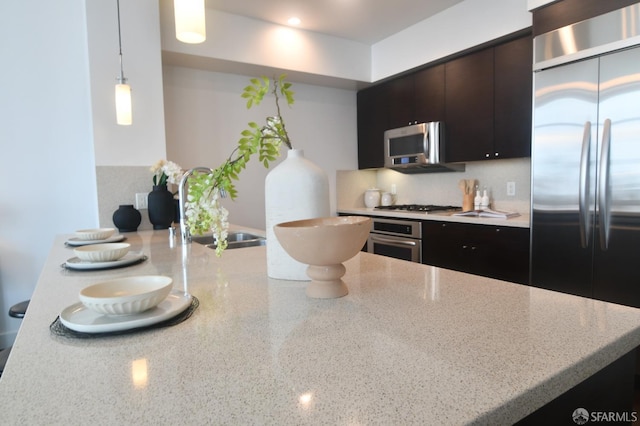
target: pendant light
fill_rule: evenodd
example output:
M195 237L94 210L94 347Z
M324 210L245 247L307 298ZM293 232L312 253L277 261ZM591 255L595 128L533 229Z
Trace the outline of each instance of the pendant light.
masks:
M205 0L174 0L174 10L176 37L181 42L192 44L196 44L204 42L206 38L205 7Z
M117 0L118 28L119 53L120 67L120 73L115 86L116 116L118 125L132 125L132 115L131 88L127 83L127 79L124 77L122 55L121 31L120 24L120 13L119 0Z

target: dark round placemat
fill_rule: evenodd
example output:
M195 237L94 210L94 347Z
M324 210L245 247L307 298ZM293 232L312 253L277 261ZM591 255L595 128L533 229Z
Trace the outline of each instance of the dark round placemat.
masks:
M182 312L176 316L155 324L124 330L110 332L96 333L90 333L74 331L65 326L60 320L59 316L52 322L49 328L52 334L59 337L66 337L82 339L88 339L130 334L154 329L167 327L176 325L188 319L199 306L199 300L193 295L190 306Z

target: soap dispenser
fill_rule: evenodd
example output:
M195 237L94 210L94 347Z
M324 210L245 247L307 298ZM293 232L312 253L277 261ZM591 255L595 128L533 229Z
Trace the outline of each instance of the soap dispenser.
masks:
M474 200L474 209L476 210L480 210L481 202L482 202L482 198L480 194L480 189L479 191L477 184L476 187L476 194Z
M480 207L481 210L489 209L489 205L490 203L489 198L486 187L483 191L483 194L481 198Z

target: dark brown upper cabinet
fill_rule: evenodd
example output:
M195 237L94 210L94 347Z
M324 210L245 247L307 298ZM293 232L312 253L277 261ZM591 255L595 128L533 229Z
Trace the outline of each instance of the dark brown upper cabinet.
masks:
M443 121L445 117L445 100L444 96L445 66L441 64L392 80L386 84L388 88L389 114L389 128L396 128L419 123L433 121Z
M531 153L532 97L532 61L533 49L531 37L524 37L496 46L494 52L494 158L508 158L529 157ZM499 157L495 156L497 152Z
M415 73L414 84L415 113L416 121L419 122L445 121L445 65L441 64L417 72Z
M446 135L445 162L456 162L525 157L530 156L532 85L532 38L529 31L486 46L470 53L456 55L451 59L393 79L358 92L358 147L359 169L384 167L384 130L421 122L443 121Z
M357 92L357 103L358 163L359 169L378 168L384 166L384 133L389 127L388 121L389 119L387 94L388 90L387 85L377 85Z
M446 151L445 158L447 162L455 162L479 160L486 158L494 153L493 142L494 68L494 54L493 49L486 49L447 62L445 72L446 77L445 90L446 114L445 130L446 138Z
M525 157L530 156L532 80L532 37L525 36L459 58L446 63L446 97L447 161L452 162Z
M413 98L414 84L414 75L410 75L397 78L385 83L388 89L388 100L389 118L388 120L389 128L396 128L412 124L414 120L414 102Z

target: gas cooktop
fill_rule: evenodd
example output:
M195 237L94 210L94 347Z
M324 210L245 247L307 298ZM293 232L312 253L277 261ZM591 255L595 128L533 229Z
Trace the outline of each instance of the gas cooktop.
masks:
M458 206L453 206L431 205L409 204L399 204L401 205L379 206L375 207L375 209L384 210L399 210L413 212L422 212L427 213L434 212L457 211L463 210Z

